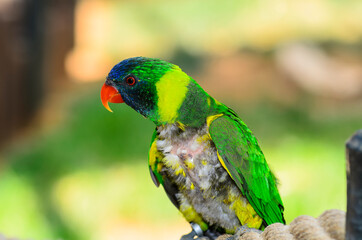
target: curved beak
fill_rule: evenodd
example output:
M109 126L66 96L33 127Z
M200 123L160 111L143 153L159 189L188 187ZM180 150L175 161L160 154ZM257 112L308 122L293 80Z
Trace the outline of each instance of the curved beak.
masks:
M115 87L108 85L105 82L101 90L101 100L103 105L108 111L112 112L108 104L109 102L114 103L122 103L124 102L121 95Z

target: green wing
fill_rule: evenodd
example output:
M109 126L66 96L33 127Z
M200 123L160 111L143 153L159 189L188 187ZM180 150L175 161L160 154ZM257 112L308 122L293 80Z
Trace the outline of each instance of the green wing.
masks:
M248 200L254 209L265 222L268 225L277 222L285 223L283 215L283 204L276 185L276 179L270 170L263 154L258 144L256 139L250 130L232 110L230 108L225 115L216 115L208 118L209 130L210 136L216 147L219 155L219 160L240 189L242 193Z

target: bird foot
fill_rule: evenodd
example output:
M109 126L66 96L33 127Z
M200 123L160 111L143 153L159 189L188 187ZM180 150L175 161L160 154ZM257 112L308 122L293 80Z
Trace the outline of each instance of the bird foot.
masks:
M213 229L209 229L204 232L199 225L194 223L190 223L192 230L189 234L183 235L180 240L195 240L193 239L202 240L216 240L221 234L215 230Z
M191 233L182 236L180 240L211 240L211 239L205 236L197 236L195 232L193 231L189 232Z
M207 238L207 239L212 240L216 240L221 234L218 232L214 230L210 229L208 229L208 230L204 232L204 236L208 237Z
M191 232L182 236L180 240L194 240L195 238L196 237L197 237L196 233L192 230Z

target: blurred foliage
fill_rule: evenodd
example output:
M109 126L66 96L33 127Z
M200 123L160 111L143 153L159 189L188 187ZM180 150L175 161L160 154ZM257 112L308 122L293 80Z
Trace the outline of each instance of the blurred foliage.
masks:
M108 113L99 102L98 86L91 89L85 97L73 102L66 112L68 119L49 134L37 136L8 152L6 156L10 163L2 172L0 183L0 191L4 197L0 198L0 230L9 236L28 237L40 239L64 236L80 239L104 239L105 233L115 225L120 225L131 222L163 226L182 219L161 189L157 189L150 179L147 164L147 152L154 125L124 104L112 105L115 114ZM284 203L287 222L302 214L317 216L327 209L334 208L345 209L345 165L344 142L360 125L361 114L354 117L339 116L314 119L306 109L286 109L269 102L253 107L247 107L235 102L230 102L247 124L253 129L259 140L269 163L281 181L280 189ZM184 232L189 228L183 226Z

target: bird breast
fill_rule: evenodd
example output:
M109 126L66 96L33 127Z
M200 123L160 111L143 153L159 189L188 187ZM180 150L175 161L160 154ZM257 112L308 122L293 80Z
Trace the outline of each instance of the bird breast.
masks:
M158 127L157 148L164 157L162 161L163 165L160 173L165 176L178 186L179 192L177 196L181 205L185 205L184 208L191 206L206 220L211 224L221 224L224 228L231 229L241 224L232 209L233 201L230 199L240 199L240 203L246 206L246 202L239 190L227 172L221 165L218 159L217 151L208 133L208 128L206 124L201 128L181 128L176 124Z
M211 187L211 183L226 180L227 172L222 167L218 160L216 150L208 134L206 125L200 129L196 128L186 128L182 130L175 124L172 125L166 125L158 128L158 137L157 146L158 150L162 152L164 156L163 163L168 174L176 177L177 184L185 184L186 187L192 190L195 186L204 191L206 191Z

